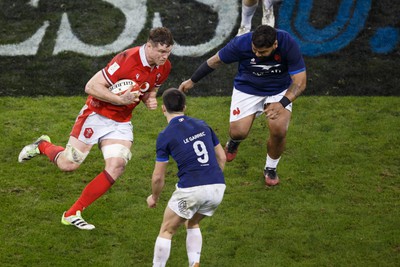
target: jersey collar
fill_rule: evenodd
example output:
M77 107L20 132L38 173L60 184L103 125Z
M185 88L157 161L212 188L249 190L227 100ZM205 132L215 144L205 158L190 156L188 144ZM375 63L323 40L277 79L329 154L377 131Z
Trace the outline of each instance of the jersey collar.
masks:
M151 67L148 62L145 55L145 45L144 45L140 47L139 52L140 58L143 66L146 67L150 67L151 69Z
M178 115L180 116L173 117L170 121L169 123L174 122L180 122L184 120L185 119L186 115Z

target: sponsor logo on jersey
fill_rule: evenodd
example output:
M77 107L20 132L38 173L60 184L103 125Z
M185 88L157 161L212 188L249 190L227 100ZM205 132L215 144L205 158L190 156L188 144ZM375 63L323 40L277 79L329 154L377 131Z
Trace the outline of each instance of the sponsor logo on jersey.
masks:
M263 75L271 73L280 73L282 72L280 68L281 64L269 65L263 65L257 64L250 67L262 69L259 71L253 71L253 75L259 76L263 76Z
M150 87L150 84L147 82L145 82L141 84L140 87L140 91L144 93L147 92Z
M107 72L111 75L112 75L121 67L117 64L119 63L114 62L108 69Z

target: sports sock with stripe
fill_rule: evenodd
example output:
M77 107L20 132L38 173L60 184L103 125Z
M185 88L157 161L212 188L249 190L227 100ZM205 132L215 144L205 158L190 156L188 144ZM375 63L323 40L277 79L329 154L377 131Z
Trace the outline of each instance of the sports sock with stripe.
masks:
M108 189L114 184L114 180L106 170L105 170L94 178L83 190L81 195L78 199L64 215L67 216L75 215L78 210L82 211L101 196L108 191Z

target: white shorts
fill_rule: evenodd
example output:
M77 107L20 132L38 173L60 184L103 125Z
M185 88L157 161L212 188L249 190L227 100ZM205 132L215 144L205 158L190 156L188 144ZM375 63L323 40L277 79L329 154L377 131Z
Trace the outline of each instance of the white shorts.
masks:
M235 88L234 87L232 95L230 110L230 122L236 121L253 114L256 114L257 117L262 114L263 114L264 110L264 106L269 103L279 102L285 94L287 90L285 90L277 95L269 96L259 96L247 94L240 91ZM285 107L287 110L292 111L292 103Z
M133 127L131 122L117 122L93 112L87 116L80 114L77 118L70 135L75 137L81 141L89 145L93 145L100 142L105 139L115 139L122 140L133 141Z
M176 187L176 189L172 195L168 203L168 207L172 210L179 216L186 219L191 219L194 215L196 213L202 214L208 216L212 216L222 200L226 186L225 184L211 184L209 185L205 185L186 188L180 188Z

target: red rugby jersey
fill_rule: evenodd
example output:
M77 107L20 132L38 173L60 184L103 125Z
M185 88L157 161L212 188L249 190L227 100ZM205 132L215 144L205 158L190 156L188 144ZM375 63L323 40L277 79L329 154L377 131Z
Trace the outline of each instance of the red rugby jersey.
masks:
M130 48L116 55L107 65L102 71L103 76L108 82L110 86L122 79L131 79L141 85L147 82L149 84L149 88L160 87L162 83L166 80L171 70L171 64L168 59L163 65L152 67L149 64L145 56L144 45L143 46ZM119 122L126 122L131 120L133 109L141 102L121 106L102 101L91 96L89 96L86 102L88 109L108 118L112 119Z

